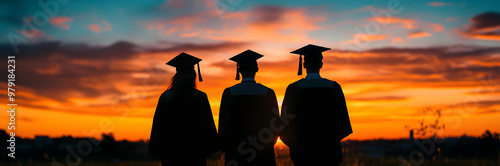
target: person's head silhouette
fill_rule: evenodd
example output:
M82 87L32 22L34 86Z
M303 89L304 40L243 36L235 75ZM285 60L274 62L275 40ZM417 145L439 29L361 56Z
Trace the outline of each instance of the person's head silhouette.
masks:
M172 59L165 64L172 66L176 68L176 74L172 78L169 88L174 95L175 96L185 95L190 94L185 92L187 92L195 88L196 88L196 73L194 69L194 65L198 65L198 77L200 82L204 81L201 76L200 70L199 63L202 60L186 53L182 52L182 53Z
M319 70L322 68L323 64L322 60L323 58L322 52L329 50L331 49L329 48L323 47L310 44L308 45L303 47L291 52L291 53L298 54L300 55L298 75L302 75L302 56L304 56L304 62L303 64L306 69L307 73L319 73Z
M251 50L247 50L237 55L230 58L230 60L231 60L237 63L237 71L236 80L239 80L239 73L241 73L242 77L245 78L254 78L256 73L259 70L257 60L258 59L264 56Z

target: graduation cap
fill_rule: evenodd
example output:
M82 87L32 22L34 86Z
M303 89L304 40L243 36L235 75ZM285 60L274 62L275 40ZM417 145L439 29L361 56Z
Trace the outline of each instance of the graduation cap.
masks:
M264 56L251 50L247 50L237 55L230 58L230 60L231 60L237 63L236 80L239 80L239 66L243 65L244 66L250 64L256 64L257 59L258 59Z
M303 58L308 59L322 59L322 52L332 49L328 48L315 45L309 44L307 45L291 52L289 53L298 54L299 54L299 66L298 75L302 75L302 56L306 56Z
M202 60L198 58L183 52L182 53L178 55L172 59L168 62L165 64L175 67L177 72L184 72L194 70L194 65L197 64L198 70L198 77L200 82L204 81L203 80L201 75L199 62Z

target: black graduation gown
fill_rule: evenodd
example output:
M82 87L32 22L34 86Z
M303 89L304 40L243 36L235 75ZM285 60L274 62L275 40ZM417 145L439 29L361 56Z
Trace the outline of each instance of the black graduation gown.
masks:
M281 139L290 149L290 157L296 166L307 165L307 166L318 165L338 165L342 160L342 150L340 145L340 141L352 133L352 130L343 92L340 86L337 82L322 78L315 79L302 79L294 83L290 84L287 88L282 106L282 116L286 115L289 117L294 116L294 118L285 119L289 121L281 135ZM288 117L281 117L282 119Z
M207 95L201 91L194 89L189 97L177 98L173 99L168 89L160 96L153 121L148 151L151 155L161 160L163 165L206 165L206 157L211 154L217 151L217 133Z
M270 123L275 122L279 117L277 101L273 90L253 81L244 81L240 83L224 90L221 102L219 117L219 136L221 144L221 149L225 154L226 165L236 165L231 163L237 162L239 166L245 166L249 165L256 166L276 166L274 148L278 136L276 131L271 130ZM251 139L256 140L258 145L254 146L255 142L251 143Z

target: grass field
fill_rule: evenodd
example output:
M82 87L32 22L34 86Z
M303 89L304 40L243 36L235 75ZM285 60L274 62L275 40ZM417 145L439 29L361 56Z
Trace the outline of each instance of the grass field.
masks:
M0 166L67 166L69 165L74 166L78 165L79 166L159 166L160 162L155 160L149 155L145 153L137 153L124 158L128 161L121 161L117 159L113 160L102 156L94 156L81 158L81 163L79 164L66 163L63 158L54 160L60 163L55 164L48 161L34 161L25 158L16 160L11 162L2 162L6 160L0 160ZM425 166L500 166L500 160L474 159L452 159L434 160L431 158L424 158L422 163L418 165ZM344 166L398 166L403 165L399 159L395 157L378 158L356 157L344 157L344 161L339 165ZM289 151L287 147L275 148L277 166L293 166L293 163L289 157ZM207 159L208 166L224 166L223 152L216 152Z
M422 165L429 166L500 166L500 164L498 161L488 160L463 160L451 159L447 161L436 161L428 159L423 162ZM344 166L396 166L400 165L400 161L397 159L365 159L347 158L339 165ZM82 161L79 166L158 166L160 165L159 161L104 161L106 162L98 161ZM25 161L21 162L12 162L4 163L0 162L0 165L5 166L47 166L51 165L53 166L57 166L59 165L54 165L50 162L40 162ZM277 166L294 166L289 158L285 159L277 159ZM209 166L222 166L224 162L220 159L216 160L211 158L208 163ZM64 165L69 165L64 163L60 163Z

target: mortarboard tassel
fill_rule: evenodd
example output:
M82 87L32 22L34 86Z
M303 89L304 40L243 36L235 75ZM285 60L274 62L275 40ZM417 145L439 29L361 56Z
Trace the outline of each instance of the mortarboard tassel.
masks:
M239 71L239 63L237 63L236 77L235 79L238 80L240 80Z
M197 63L198 71L198 77L200 82L203 82L202 75L201 77L201 72L199 63Z
M298 75L302 75L302 55L300 55L299 58L299 64Z

